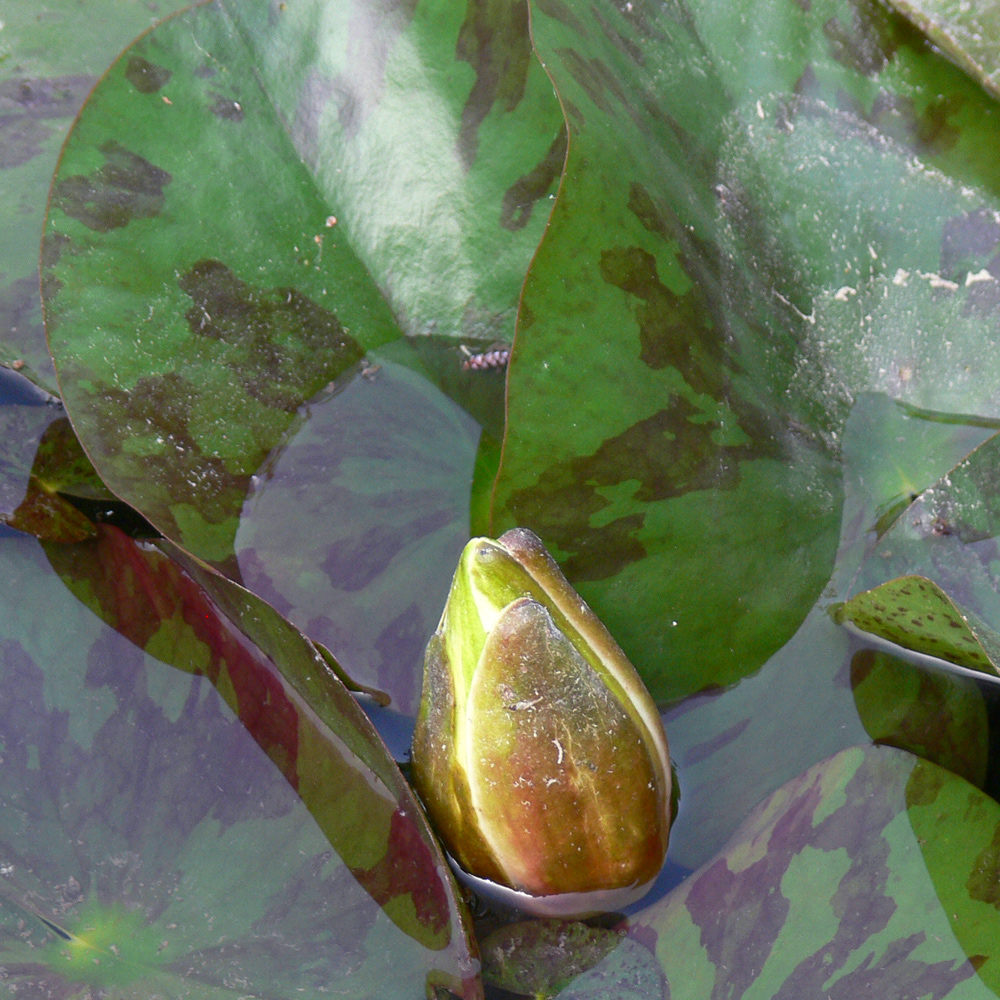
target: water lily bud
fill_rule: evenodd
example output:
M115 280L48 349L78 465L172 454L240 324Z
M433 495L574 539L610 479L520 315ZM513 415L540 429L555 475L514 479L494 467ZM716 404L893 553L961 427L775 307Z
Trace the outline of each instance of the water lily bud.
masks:
M527 529L513 529L497 540L473 538L462 554L439 626L427 646L422 700L413 741L413 780L447 849L465 873L522 894L510 900L539 913L566 913L615 908L643 894L662 866L668 837L671 781L667 743L656 707L635 671L601 622L572 588L538 538Z

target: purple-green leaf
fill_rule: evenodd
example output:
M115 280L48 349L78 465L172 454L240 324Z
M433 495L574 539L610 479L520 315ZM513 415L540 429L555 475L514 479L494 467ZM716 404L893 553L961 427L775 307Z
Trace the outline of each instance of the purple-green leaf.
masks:
M825 996L847 1000L870 995L892 1000L908 997L989 998L1000 984L995 866L1000 807L994 800L945 770L891 747L858 747L841 752L791 780L753 810L725 848L664 899L630 921L629 934L657 954L672 1000L699 1000L711 996L764 996L778 1000Z
M437 979L449 979L455 991L474 998L478 988L468 970L473 948L463 922L463 910L441 854L416 801L361 710L327 668L315 648L262 601L205 568L192 565L190 574L157 549L132 541L113 528L102 527L96 542L47 548L48 558L69 588L140 651L194 676L208 679L270 765L279 788L308 815L317 835L335 850L338 863L377 909L409 939L414 961ZM169 770L162 776L159 809L169 808ZM319 895L315 902L337 913L337 898ZM366 923L352 934L359 943L370 931ZM190 736L197 749L209 737ZM220 857L215 863L230 866L233 859ZM161 752L152 740L148 753ZM140 711L125 703L122 712Z

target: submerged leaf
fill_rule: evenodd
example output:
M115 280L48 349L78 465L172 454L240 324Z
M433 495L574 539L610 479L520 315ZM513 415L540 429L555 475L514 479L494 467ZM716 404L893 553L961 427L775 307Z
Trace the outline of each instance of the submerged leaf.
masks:
M480 995L458 927L446 898L435 912L432 948L414 936L418 897L399 887L420 872L444 873L418 832L420 814L382 781L368 726L352 729L321 706L315 715L304 711L271 662L198 598L193 582L171 576L163 556L130 561L132 588L118 578L117 626L136 631L143 606L158 605L161 613L145 622L147 652L110 629L75 599L45 564L35 541L9 538L1 542L4 578L20 582L0 593L0 665L6 698L0 716L4 766L0 771L0 837L4 862L0 909L0 949L9 984L49 996L160 995L210 998L241 994L273 998L321 991L333 983L348 997L423 997L429 977L471 1000ZM106 611L115 587L100 570L97 542L53 549L59 558L76 551L65 567L75 586ZM305 804L314 778L339 811L339 830L355 829L336 841L349 860L330 848L331 811ZM128 557L128 543L121 542L106 558ZM434 894L436 876L428 874L419 891ZM165 664L159 656L187 663L189 673ZM39 630L35 614L44 606L49 627ZM235 702L254 737L225 702Z
M724 850L664 899L630 921L629 934L656 951L672 1000L700 1000L706 996L755 995L777 998L877 996L892 1000L916 996L986 1000L1000 984L997 944L1000 922L995 905L995 845L1000 823L1000 805L960 778L895 748L869 747L844 750L787 783L753 811Z

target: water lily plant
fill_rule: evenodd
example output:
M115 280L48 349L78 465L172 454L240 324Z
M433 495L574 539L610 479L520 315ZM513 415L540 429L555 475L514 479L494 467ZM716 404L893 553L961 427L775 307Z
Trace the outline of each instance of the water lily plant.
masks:
M534 912L572 913L615 908L643 895L663 864L668 838L671 779L667 744L659 715L639 677L603 624L573 589L536 535L519 527L494 540L476 537L464 548L439 626L427 646L422 700L413 742L413 775L416 786L452 857L479 889L489 882L508 901Z

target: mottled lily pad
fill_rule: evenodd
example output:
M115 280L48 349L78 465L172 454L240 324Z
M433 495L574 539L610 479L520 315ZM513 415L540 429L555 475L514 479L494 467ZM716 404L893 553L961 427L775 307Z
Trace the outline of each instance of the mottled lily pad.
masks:
M455 372L462 367L461 345L511 337L520 284L544 223L553 174L533 172L563 129L557 102L541 66L530 57L523 9L462 10L451 5L394 3L374 9L312 0L283 6L252 0L207 3L173 17L136 42L107 72L82 111L64 150L52 190L44 253L45 322L67 409L96 467L110 487L177 543L239 580L233 545L252 480L298 420L298 409L358 364L364 353L405 336L446 338ZM343 540L338 532L332 540L310 536L310 548Z
M698 1000L710 996L787 998L876 996L890 1000L919 996L987 1000L1000 985L1000 917L995 906L995 846L1000 828L1000 805L957 776L893 747L848 748L789 782L754 809L726 847L670 895L630 921L630 935L655 951L667 981L671 1000Z
M958 606L932 581L917 576L901 577L856 595L834 610L835 620L842 624L848 622L860 629L914 651L929 654L967 668L996 676L1000 669L1000 636L974 615Z
M152 4L131 0L0 0L0 183L0 201L6 222L0 230L0 364L9 365L48 390L56 392L55 378L45 339L38 288L38 247L50 181L64 137L88 92L106 67L125 45L157 20L186 5L188 0L158 0Z

